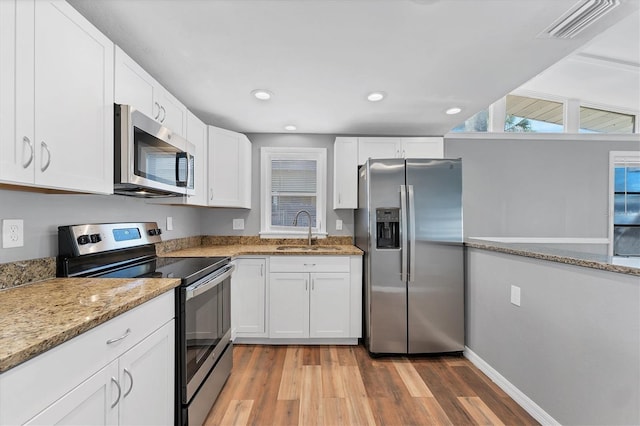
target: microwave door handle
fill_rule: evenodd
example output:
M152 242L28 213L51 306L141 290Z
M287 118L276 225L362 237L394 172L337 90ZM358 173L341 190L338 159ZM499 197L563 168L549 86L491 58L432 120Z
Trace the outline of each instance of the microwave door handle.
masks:
M185 176L185 180L181 180L180 175L180 167L181 161L187 162L187 152L177 152L176 155L175 173L176 183L178 187L185 187L187 184L188 178L189 177ZM188 175L188 163L186 167Z

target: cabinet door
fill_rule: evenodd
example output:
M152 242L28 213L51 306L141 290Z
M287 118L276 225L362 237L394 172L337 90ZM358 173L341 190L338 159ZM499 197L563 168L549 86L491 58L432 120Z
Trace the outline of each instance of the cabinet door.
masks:
M435 159L444 158L444 145L442 137L412 137L410 138L402 138L402 154L403 158L433 158Z
M245 182L245 170L240 166L244 164L243 156L247 154L241 142L241 134L216 127L209 126L209 168L208 172L209 178L209 195L208 202L209 206L224 207L243 207L243 193Z
M187 117L186 139L194 145L196 150L195 155L195 177L194 181L195 187L195 195L186 197L186 203L192 205L207 206L207 126L188 110Z
M65 1L35 1L35 152L35 183L40 186L100 193L113 193L113 44Z
M350 294L351 290L349 273L314 273L310 276L311 281L310 304L309 312L310 319L309 323L310 331L309 337L314 338L323 338L350 337Z
M368 158L381 159L397 158L400 157L401 142L399 137L360 137L358 140L358 165L364 164Z
M155 99L160 108L160 112L158 120L166 127L178 134L184 137L187 117L187 109L180 101L159 85L156 91L156 97Z
M232 278L231 290L232 294L231 298L232 304L232 328L235 332L236 336L247 337L266 337L265 317L266 289L266 259L235 259L236 269L233 273Z
M52 404L25 424L32 425L118 425L118 396L123 390L118 391L118 386L116 382L118 377L118 368L117 361L113 361L61 398Z
M269 338L304 338L309 337L309 274L305 273L270 273L269 286L269 324Z
M17 95L26 100L33 99L33 5L25 2L18 3L14 0L0 1L0 181L6 181L20 183L33 183L34 177L33 159L34 159L32 102L27 102L23 109L27 117L20 117L16 109ZM17 20L26 26L21 34L17 33ZM17 116L21 118L21 128L16 128L16 120ZM20 68L21 74L16 73L16 68Z
M353 209L357 209L358 169L358 138L354 137L337 137L334 143L334 172L333 189L334 193L333 197L334 209L346 208Z
M240 148L240 153L239 166L241 183L240 184L240 203L239 207L250 209L251 207L251 196L252 174L252 146L250 140L245 136L247 135L240 134L239 138Z
M172 425L174 420L174 403L175 381L174 368L175 340L174 321L172 320L121 356L119 362L119 381L121 388L121 397L118 405L119 409L119 424L124 425L142 424L155 425Z
M160 115L161 110L158 104L154 103L154 91L157 83L153 78L118 46L115 46L115 80L114 93L115 103L130 105L149 117L153 118L157 120Z

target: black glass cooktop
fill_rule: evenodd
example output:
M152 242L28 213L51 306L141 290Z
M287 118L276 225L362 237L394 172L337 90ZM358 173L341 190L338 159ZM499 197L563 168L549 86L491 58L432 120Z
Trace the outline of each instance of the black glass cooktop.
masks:
M98 275L104 278L178 278L182 279L184 285L188 285L209 274L229 263L229 257L191 257L181 258L159 257L136 264L124 266Z

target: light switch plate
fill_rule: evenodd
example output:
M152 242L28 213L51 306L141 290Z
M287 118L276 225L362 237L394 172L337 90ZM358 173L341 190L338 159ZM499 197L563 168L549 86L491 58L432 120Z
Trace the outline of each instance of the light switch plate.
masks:
M521 288L513 285L511 287L511 303L517 306L520 306L521 302Z
M3 219L2 222L2 248L11 248L20 247L24 246L24 221L20 219Z
M173 218L171 217L167 217L166 220L166 229L167 231L171 231L174 229L173 224Z
M244 219L233 219L233 230L244 230Z
M343 221L339 219L337 219L336 222L336 230L342 230L343 226Z

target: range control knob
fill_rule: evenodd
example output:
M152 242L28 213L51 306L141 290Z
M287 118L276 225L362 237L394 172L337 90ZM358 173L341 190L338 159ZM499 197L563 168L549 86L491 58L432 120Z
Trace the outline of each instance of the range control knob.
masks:
M92 234L91 236L90 234L90 239L91 243L97 243L101 241L102 241L100 235L101 234Z
M159 228L157 228L156 231L156 235L161 235L162 233L161 229Z
M77 239L77 241L79 245L83 245L87 244L91 242L90 236L88 235L80 235Z
M149 235L152 236L160 235L161 233L161 229L157 228L155 229L149 229L148 232Z

